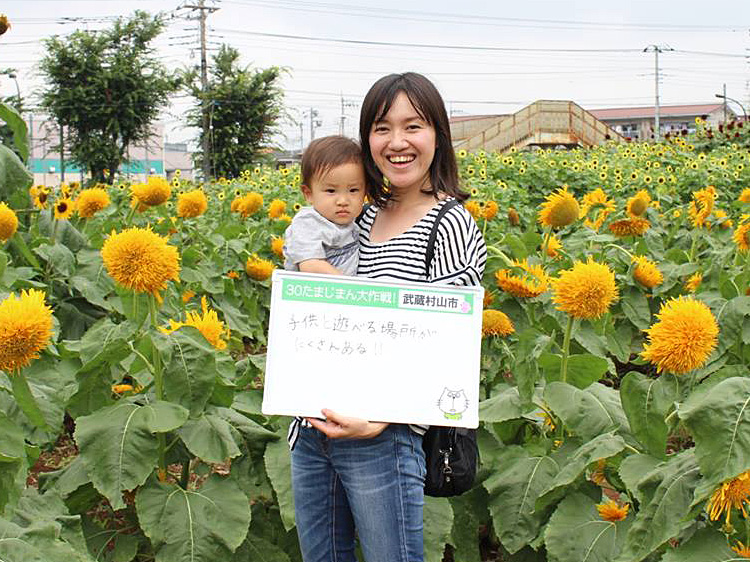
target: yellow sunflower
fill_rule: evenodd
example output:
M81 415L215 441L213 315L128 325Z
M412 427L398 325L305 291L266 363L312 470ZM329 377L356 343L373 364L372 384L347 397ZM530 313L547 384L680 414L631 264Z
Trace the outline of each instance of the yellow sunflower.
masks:
M263 196L256 192L248 192L241 200L238 206L238 211L242 216L243 218L247 218L256 213L263 205Z
M261 281L269 278L276 266L271 261L263 259L256 255L254 255L247 259L245 269L247 274L250 278Z
M651 198L646 190L641 190L628 200L627 205L627 214L632 218L642 217L646 212L651 202Z
M488 220L492 220L497 214L499 208L497 203L492 200L488 200L484 206L483 215L484 219Z
M39 352L47 346L52 334L52 311L45 303L45 295L41 290L22 290L19 297L12 293L0 303L0 369L10 375L28 365L32 359L39 357Z
M580 218L585 218L584 225L597 231L602 225L608 216L616 210L615 202L607 197L606 193L600 188L597 189L584 195L581 207ZM588 214L593 211L592 217L588 217Z
M73 201L67 197L56 200L54 207L54 215L55 219L60 220L64 220L69 219L72 215L75 209L75 205Z
M483 211L478 202L474 201L475 200L471 200L464 203L464 206L474 219L476 222L483 215Z
M598 318L607 311L610 305L618 299L618 291L615 281L614 273L607 265L594 262L590 256L587 262L575 262L572 269L561 271L558 278L552 281L553 289L552 299L557 309L567 313L575 318L584 319L591 319Z
M748 516L748 512L745 506L750 505L750 471L747 471L723 483L716 489L708 501L706 507L710 520L718 520L726 511L726 523L729 524L732 509L736 509L741 511L746 520Z
M597 510L601 519L610 522L615 522L624 520L627 516L629 509L629 503L619 507L618 504L612 500L607 500L609 501L597 505Z
M713 186L707 186L706 188L693 192L693 199L690 204L689 209L689 214L696 228L706 226L706 221L711 214L717 196L717 192Z
M735 545L731 547L733 551L744 558L750 559L750 545L747 546L740 541L737 541Z
M286 202L280 199L274 199L269 206L268 214L269 218L274 219L278 219L285 214L286 208Z
M512 296L530 298L538 296L547 290L549 280L541 265L537 264L529 264L527 258L522 261L516 260L513 263L514 268L521 269L520 273L514 270L508 269L501 269L496 272L496 281L499 288L504 291L510 293Z
M562 249L562 245L560 241L555 235L551 235L546 246L542 244L544 250L548 256L552 258L562 257L558 251Z
M703 277L701 272L696 272L688 278L689 279L685 282L684 289L685 291L691 293L695 293L700 286L702 281Z
M750 232L750 221L744 222L737 227L733 234L733 240L737 245L739 252L746 252L750 247L750 237L748 233Z
M179 280L179 257L177 248L166 243L168 238L159 236L148 229L133 227L118 233L113 232L104 243L101 252L104 264L109 274L119 285L137 292L149 293L160 299L160 291L166 288L168 280Z
M196 189L178 196L177 207L177 215L182 218L191 218L200 216L206 211L208 204L206 196L202 189Z
M567 185L556 192L548 195L538 215L538 222L545 226L550 226L554 228L558 228L566 226L573 223L579 218L580 212L580 207L578 202L573 195L567 191Z
M636 264L633 273L635 280L645 287L650 289L663 283L663 275L655 263L644 256L635 256L632 262Z
M497 310L488 309L483 310L482 331L482 337L493 336L506 336L515 332L514 325L508 316L502 312Z
M4 202L0 202L0 241L5 242L13 236L17 230L18 224L18 219L15 212Z
M132 184L131 191L138 203L151 207L160 205L166 202L171 197L171 185L166 179L158 176L149 176L146 184Z
M80 217L85 218L91 218L94 214L108 206L110 203L109 195L105 189L98 187L85 189L80 192L76 200L75 206Z
M739 202L746 203L750 203L750 188L744 188L741 193L738 199Z
M657 366L658 373L664 370L677 374L682 374L700 367L705 363L717 344L719 329L717 322L707 305L691 296L683 296L669 300L662 305L657 315L658 321L645 331L649 340L641 354L643 358Z
M46 209L49 201L49 193L47 189L43 186L37 189L33 197L33 203L35 207L42 210Z
M273 253L282 259L284 258L283 249L284 243L284 239L281 237L274 236L271 241L271 249Z
M610 231L617 236L623 237L626 236L639 236L644 234L650 227L650 223L648 220L641 218L630 218L616 221L610 224L609 227Z
M176 322L173 320L169 320L170 328L161 328L162 332L168 334L185 326L191 326L199 330L207 340L217 349L224 349L228 346L226 339L229 337L230 331L218 317L217 312L208 308L207 300L204 295L201 299L201 304L202 314L195 312L187 312L185 322Z

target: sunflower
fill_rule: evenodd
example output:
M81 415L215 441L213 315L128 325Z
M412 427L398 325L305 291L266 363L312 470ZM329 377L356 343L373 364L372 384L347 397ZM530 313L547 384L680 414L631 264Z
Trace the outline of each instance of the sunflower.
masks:
M10 374L30 364L31 360L39 357L39 352L47 346L52 334L52 311L45 303L45 294L41 291L32 289L21 291L20 296L12 293L0 303L0 370Z
M744 188L741 193L738 199L739 202L746 203L750 203L750 188Z
M37 190L33 198L33 202L35 207L42 210L46 209L49 198L49 192L43 187Z
M263 199L262 195L256 192L248 192L241 200L238 206L238 210L243 218L248 218L259 210L263 205Z
M527 258L522 261L514 260L513 266L522 270L521 274L509 269L501 269L496 272L496 281L499 288L517 297L525 297L530 298L538 296L547 290L548 282L548 278L541 265L535 264L529 264Z
M695 293L700 286L702 281L703 277L701 272L696 272L688 278L689 279L685 282L684 289L685 291L691 293Z
M2 35L6 33L11 27L11 25L9 21L7 16L4 14L0 14L0 35Z
M715 200L717 196L716 189L712 186L707 186L706 188L693 192L693 199L689 207L689 211L693 224L696 228L705 226L707 219L713 210Z
M484 206L483 215L484 219L488 220L492 220L497 214L499 208L497 203L492 200L488 200Z
M741 223L733 233L733 240L737 245L739 252L746 252L750 247L750 237L748 233L750 232L750 221Z
M562 245L560 241L555 235L551 235L546 246L543 242L542 248L546 253L548 257L555 258L561 257L559 252L562 248Z
M611 304L618 299L618 291L615 281L614 273L607 265L594 262L590 256L587 262L575 262L572 269L561 271L558 278L552 281L553 289L553 302L557 305L557 309L570 314L573 318L586 319L596 319L606 312Z
M520 218L518 212L512 207L510 207L507 214L509 223L513 226L519 226L520 224Z
M159 298L159 292L166 288L168 280L179 280L179 256L176 248L167 244L167 238L159 236L148 229L133 227L118 233L113 232L104 243L101 252L104 264L109 274L119 285L138 292L150 293Z
M641 190L628 200L627 205L627 214L632 218L642 217L646 212L651 202L651 198L646 190Z
M709 515L710 520L714 521L720 518L723 512L726 512L726 522L728 525L730 518L732 509L741 510L743 517L747 519L748 515L746 504L750 505L750 471L746 471L736 477L722 483L720 487L716 489L706 504L706 509Z
M732 228L734 223L728 216L724 210L718 209L714 211L714 215L717 221L722 228Z
M195 296L195 292L191 290L187 290L182 293L182 302L186 304L187 303Z
M292 218L291 217L291 216L285 213L281 215L280 215L277 220L281 222L291 223Z
M137 202L150 207L161 205L169 199L171 195L171 187L169 182L164 178L157 176L149 176L146 184L135 184L131 186L131 191Z
M606 193L600 188L597 189L584 195L579 218L585 218L584 225L597 231L602 225L608 216L616 210L615 202L607 197ZM590 219L587 215L593 210L595 214Z
M240 277L240 275L237 271L231 270L227 272L227 277L228 277L232 279L239 279Z
M284 258L283 250L284 244L284 239L281 237L274 236L271 241L271 248L272 252L282 259Z
M110 199L106 190L100 187L85 189L80 192L75 203L76 209L80 217L85 218L91 218L94 214L108 206L110 203Z
M483 311L482 324L482 337L493 336L506 336L516 332L512 322L506 314L497 310L487 309Z
M567 191L567 185L555 193L548 195L538 215L538 222L545 226L556 228L563 227L573 223L579 218L580 212L580 207L576 199L571 193Z
M201 299L201 304L202 314L195 312L187 312L185 321L181 322L169 321L169 328L161 328L162 332L168 334L185 326L191 326L199 330L207 340L217 349L225 349L227 346L225 339L229 337L230 331L218 317L217 312L208 308L207 300L204 295Z
M663 283L663 275L655 263L644 256L634 256L633 261L636 265L633 271L633 275L636 281L645 287L651 289Z
M494 294L492 291L486 290L484 294L483 303L483 308L487 308L491 305L494 300Z
M481 217L483 213L482 209L479 204L479 203L473 200L469 200L464 205L466 209L471 215L476 222Z
M596 507L600 517L602 520L610 522L615 522L624 520L627 516L629 508L629 503L622 506L618 506L617 503L612 500L607 500L609 501L597 505Z
M286 208L286 202L280 199L274 199L269 206L268 214L269 218L274 219L278 219L285 214Z
M658 373L666 370L679 375L703 366L716 346L719 329L717 322L707 305L691 296L682 296L670 300L662 305L657 315L658 321L645 331L649 340L641 354L643 358L657 366Z
M75 209L75 205L73 201L67 197L59 199L55 202L54 211L54 215L55 219L60 220L64 220L69 219L72 215Z
M178 195L177 208L177 215L182 218L191 218L200 216L206 211L208 204L205 194L202 189L195 189L179 196Z
M750 545L746 546L741 541L737 541L737 543L732 548L733 551L744 558L750 558Z
M14 211L4 202L0 202L0 241L5 242L13 236L17 230L18 224L18 219Z
M641 218L630 218L613 222L609 226L610 231L617 236L623 237L626 236L639 236L644 234L650 227L650 223L648 220Z
M263 259L254 254L247 260L245 268L247 275L253 279L261 281L269 278L276 266L271 261Z

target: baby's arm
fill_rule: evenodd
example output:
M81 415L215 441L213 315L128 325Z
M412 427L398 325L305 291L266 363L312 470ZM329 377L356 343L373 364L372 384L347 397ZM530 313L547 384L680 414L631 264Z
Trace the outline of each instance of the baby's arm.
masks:
M308 259L298 263L298 265L300 272L329 274L338 275L342 275L342 272L325 260L323 259Z

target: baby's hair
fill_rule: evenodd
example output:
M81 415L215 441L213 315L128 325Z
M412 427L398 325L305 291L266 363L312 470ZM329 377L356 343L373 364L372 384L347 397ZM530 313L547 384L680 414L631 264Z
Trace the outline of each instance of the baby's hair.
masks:
M449 121L442 97L432 82L423 75L411 72L401 74L390 74L379 79L369 90L362 104L360 116L360 137L366 174L368 197L381 208L393 194L386 188L382 172L377 168L370 152L369 137L373 124L384 118L400 91L405 94L419 115L434 128L436 137L436 148L430 168L430 187L424 191L437 197L440 192L452 196L462 202L469 197L460 187L456 160L451 138Z
M362 163L362 152L358 143L350 138L338 135L332 135L313 140L304 151L301 162L301 184L310 187L314 178L320 177L335 167L350 163Z

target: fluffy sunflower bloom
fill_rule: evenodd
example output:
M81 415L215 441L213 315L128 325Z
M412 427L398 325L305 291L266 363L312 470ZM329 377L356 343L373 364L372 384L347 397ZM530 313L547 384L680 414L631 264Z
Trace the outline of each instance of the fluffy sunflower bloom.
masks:
M520 218L518 213L513 207L509 207L507 215L509 223L513 226L519 226L520 224Z
M538 222L545 226L556 228L563 227L573 223L579 218L580 212L580 207L578 202L573 195L567 191L567 185L556 192L548 195L538 215Z
M281 237L274 236L271 241L271 249L273 253L283 260L284 257L283 249L284 243L284 239Z
M60 220L65 220L69 219L72 215L75 209L75 204L71 199L67 197L63 197L55 202L54 209L54 215L55 219Z
M476 222L483 214L483 210L480 206L478 202L471 200L464 203L465 208L471 215Z
M202 189L195 189L178 196L177 207L177 215L182 218L191 218L200 216L206 211L208 204L206 196Z
M642 236L650 227L650 223L648 220L641 218L630 218L616 221L610 224L609 227L610 231L617 236L621 237L628 236Z
M750 222L744 222L738 226L735 230L733 234L733 240L737 245L739 252L747 252L750 248Z
M110 204L110 199L106 190L100 187L85 189L80 192L75 203L76 209L80 217L85 218L90 218L96 213L102 210Z
M632 263L636 264L633 270L633 275L636 281L645 287L650 289L663 283L663 275L656 264L644 256L635 256Z
M651 198L646 190L641 190L628 200L627 205L627 214L632 218L642 217L646 212L651 202Z
M585 218L584 225L598 231L601 227L608 216L616 210L615 202L607 197L606 193L600 188L585 194L582 200L580 218ZM589 213L591 213L592 217L588 217Z
M741 193L738 199L739 202L746 203L750 203L750 188L744 188Z
M269 278L276 266L271 261L261 258L256 255L254 255L247 259L245 268L247 275L253 279L261 281Z
M600 517L602 520L610 522L615 522L624 520L627 516L629 508L629 503L622 506L618 506L617 503L612 500L607 500L609 501L597 505L596 507Z
M195 296L195 292L191 290L188 290L183 292L181 298L182 298L182 302L186 304L187 303Z
M559 251L562 249L562 245L559 239L555 235L551 235L548 240L547 244L542 243L542 248L546 253L548 257L555 258L561 257Z
M162 237L147 229L133 227L118 233L113 232L104 243L101 252L105 266L110 276L120 285L137 292L149 293L160 299L160 291L166 288L168 280L177 280L180 268L177 248L167 244L167 237Z
M693 192L693 199L690 204L689 209L689 214L693 222L694 227L698 228L706 226L706 221L712 212L717 195L715 188L712 186L707 186L706 188Z
M732 228L734 223L728 216L724 210L718 209L714 211L714 215L717 221L722 228Z
M488 309L483 310L482 327L482 337L493 336L506 336L516 332L513 324L509 317L504 313L497 310Z
M649 340L641 354L643 358L657 366L658 372L667 371L678 374L686 373L700 367L705 363L717 344L719 329L717 322L707 305L691 296L682 296L668 301L662 305L657 315L658 321L645 331Z
M744 558L750 558L750 545L746 546L741 541L737 541L735 545L731 547L733 551Z
M39 352L47 346L52 334L52 311L45 303L45 294L41 291L32 289L27 291L21 291L20 296L12 293L0 303L0 370L5 371L9 375L30 364L31 360L39 357Z
M199 330L214 348L221 350L227 348L227 343L226 338L229 338L230 331L218 317L216 311L209 309L206 297L204 295L201 299L201 304L202 314L195 312L187 312L185 322L176 322L170 319L168 328L161 328L162 332L168 334L185 326L191 326Z
M227 272L227 277L228 277L235 280L240 278L240 274L237 271L231 270Z
M565 312L575 318L584 319L591 319L598 318L607 311L610 305L618 299L618 290L616 285L614 272L606 265L595 262L590 256L587 262L575 262L572 269L561 271L559 277L552 281L553 289L552 299L557 309Z
M521 270L520 272L510 269L501 269L496 272L496 281L499 288L504 291L509 293L514 296L530 298L538 296L547 290L549 280L542 266L538 264L529 264L527 258L522 261L515 260L512 266Z
M262 195L256 192L250 192L243 196L237 206L237 210L241 214L243 218L248 218L257 212L263 205L263 199Z
M149 176L146 184L132 184L131 191L138 203L151 207L160 205L166 202L171 197L171 185L166 179L158 176Z
M695 293L700 286L702 281L703 277L701 272L696 272L688 278L684 285L684 291L691 293Z
M490 200L486 202L483 212L484 219L488 220L492 220L497 214L499 208L497 202Z
M280 199L274 199L269 206L268 214L269 218L273 219L277 219L284 215L286 210L286 202Z
M5 242L13 236L17 230L18 224L18 219L14 211L4 202L0 202L0 241Z
M706 504L706 509L709 515L710 520L714 521L720 518L725 511L726 513L726 523L729 523L732 509L740 510L744 518L748 518L748 512L746 508L750 503L750 471L746 471L738 476L722 483L720 487L716 489Z

